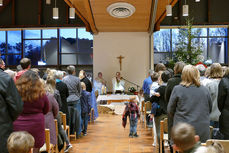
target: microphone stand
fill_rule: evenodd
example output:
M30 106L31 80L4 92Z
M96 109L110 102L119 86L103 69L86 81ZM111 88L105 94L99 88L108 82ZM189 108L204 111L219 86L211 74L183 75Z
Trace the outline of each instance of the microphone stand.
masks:
M138 89L140 86L135 83L125 79L125 78L122 77L122 79L131 84L135 85L137 88L137 92L138 90Z

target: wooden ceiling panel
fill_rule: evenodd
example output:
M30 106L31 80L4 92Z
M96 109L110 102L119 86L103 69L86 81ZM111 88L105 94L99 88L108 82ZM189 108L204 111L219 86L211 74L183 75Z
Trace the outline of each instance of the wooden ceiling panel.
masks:
M91 4L92 12L94 17L95 25L99 32L117 32L117 31L121 32L128 31L128 32L133 31L147 31L149 27L150 16L151 12L151 4L152 0L90 0ZM135 13L130 17L122 19L116 18L113 17L109 15L107 11L107 7L111 4L115 3L116 2L126 2L132 4L136 9Z

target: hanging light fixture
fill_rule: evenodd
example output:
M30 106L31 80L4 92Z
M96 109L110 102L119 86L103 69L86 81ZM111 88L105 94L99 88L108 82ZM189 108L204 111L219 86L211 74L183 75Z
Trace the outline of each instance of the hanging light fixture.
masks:
M185 5L183 5L183 16L188 16L188 13L189 7L190 6L186 5L186 0L185 1Z
M3 0L0 0L0 6L3 6Z
M47 5L51 4L51 0L46 0L46 4L49 4Z
M168 16L172 16L172 6L170 5L169 0L168 1L168 5L166 5L166 15Z
M69 7L69 18L71 19L75 19L75 8L71 7L70 9Z
M53 9L53 19L58 19L59 18L59 14L58 9L56 6L56 0L55 1L55 7Z
M200 2L200 0L195 0L195 2Z

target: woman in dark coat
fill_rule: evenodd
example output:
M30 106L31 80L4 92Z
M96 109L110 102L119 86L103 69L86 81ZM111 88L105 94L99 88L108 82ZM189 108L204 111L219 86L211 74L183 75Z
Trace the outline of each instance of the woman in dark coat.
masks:
M67 125L69 122L69 113L68 109L67 98L69 95L69 93L67 85L63 82L62 83L63 75L64 75L62 71L57 71L55 75L56 79L56 88L59 92L61 98L62 106L60 107L60 111L61 111L66 114L67 121Z
M220 132L224 135L224 139L227 140L229 140L229 68L227 68L225 72L225 74L221 81L220 80L218 91L218 108L221 113L220 117L219 118L219 128Z
M86 76L86 75L85 71L81 70L79 73L80 82L84 82L86 86L86 91L91 92L92 90L92 85L90 81Z
M212 106L212 104L210 94L207 88L203 86L200 85L199 77L200 78L199 72L196 67L191 65L186 65L188 66L185 66L182 72L182 81L179 85L175 86L173 90L169 101L168 108L168 112L169 116L173 117L173 125L175 125L179 123L179 122L183 122L187 123L191 125L195 128L196 134L200 136L200 141L204 144L208 138L209 140L210 134L210 127L209 129L210 121L210 114Z
M30 70L27 70L16 82L16 86L21 96L24 103L23 111L21 114L13 124L14 126L14 131L26 131L30 133L34 138L35 139L35 143L33 151L34 153L38 153L39 152L39 148L42 147L45 142L45 122L44 115L48 112L49 108L49 102L47 97L45 93L44 87L40 79L36 73Z

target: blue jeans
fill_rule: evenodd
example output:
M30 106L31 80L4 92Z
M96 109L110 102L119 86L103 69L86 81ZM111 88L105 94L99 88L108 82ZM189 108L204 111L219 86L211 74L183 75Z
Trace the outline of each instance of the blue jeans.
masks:
M77 127L76 131L76 135L79 136L81 135L81 121L82 123L81 114L81 105L80 100L78 100L75 106L76 110L77 110L76 117L77 117L76 120L76 127Z
M82 131L84 134L87 133L87 129L89 117L88 113L82 113L81 115L82 119L81 126Z
M131 119L130 120L130 134L135 134L137 131L137 126L138 120L137 115L135 118Z

